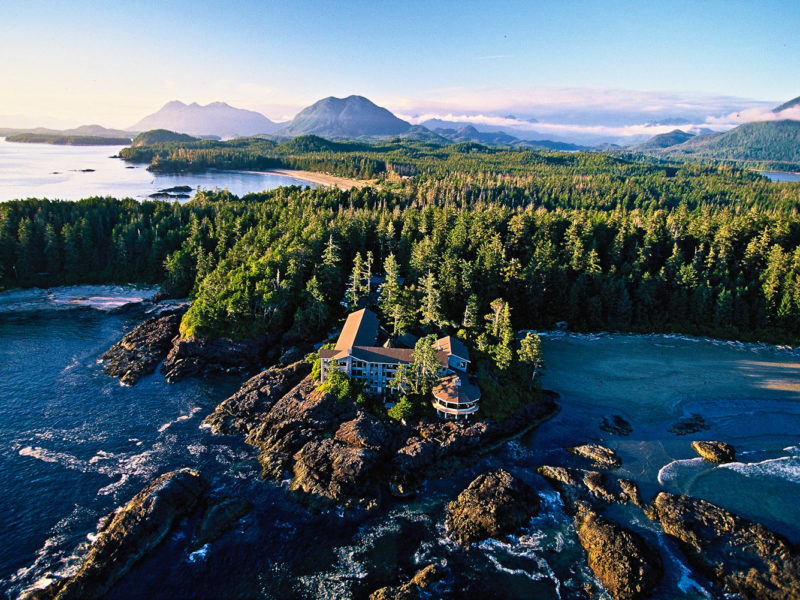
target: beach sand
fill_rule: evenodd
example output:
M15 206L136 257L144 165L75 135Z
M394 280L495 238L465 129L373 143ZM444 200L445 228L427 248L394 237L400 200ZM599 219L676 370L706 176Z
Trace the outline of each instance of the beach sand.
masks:
M374 184L369 180L358 180L329 175L324 173L301 170L281 169L274 169L267 171L255 171L258 173L273 174L286 176L304 180L325 186L336 187L342 190L365 187Z

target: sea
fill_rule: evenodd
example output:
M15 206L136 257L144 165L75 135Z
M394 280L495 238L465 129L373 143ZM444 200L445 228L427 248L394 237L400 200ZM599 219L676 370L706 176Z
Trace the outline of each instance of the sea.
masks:
M774 171L763 171L759 173L766 177L775 182L796 182L800 181L800 173L796 172Z
M535 471L540 464L583 466L565 447L599 441L618 452L624 464L614 473L638 481L646 501L659 490L695 495L764 523L798 543L800 539L800 355L799 349L670 335L580 334L559 331L541 332L546 363L544 386L560 393L561 413L532 432L446 477L430 480L416 496L405 500L388 499L375 514L348 514L336 509L315 516L286 498L287 483L260 480L256 452L236 436L217 436L201 426L202 419L243 382L235 376L190 379L169 385L158 371L130 387L105 374L100 355L137 324L160 309L147 301L154 289L123 286L78 286L0 292L0 592L10 598L75 570L103 518L160 474L184 466L201 470L210 481L213 495L247 497L256 508L219 540L193 551L186 549L190 528L185 522L113 588L107 598L365 598L373 590L434 561L488 582L487 597L556 599L591 597L608 598L588 568L562 500ZM460 549L444 535L444 508L477 474L502 466L529 482L541 497L541 512L518 534ZM667 573L656 599L723 597L721 592L689 567L674 544L637 509L614 506L608 514L641 533L662 551ZM721 467L702 462L689 447L692 439L720 439L736 446L738 461ZM708 429L684 437L668 431L677 421L700 414ZM631 423L630 435L614 435L601 429L602 421L617 415ZM431 597L459 597L458 590L446 585Z
M270 173L239 171L210 171L203 173L171 174L154 174L146 170L147 165L126 162L116 157L122 147L108 146L71 146L9 142L0 137L0 201L30 198L46 198L52 200L76 200L90 196L106 196L144 200L164 190L185 185L192 190L184 194L189 197L201 190L226 189L237 196L292 185L315 187L315 184L298 178ZM180 202L188 201L188 197L176 198Z

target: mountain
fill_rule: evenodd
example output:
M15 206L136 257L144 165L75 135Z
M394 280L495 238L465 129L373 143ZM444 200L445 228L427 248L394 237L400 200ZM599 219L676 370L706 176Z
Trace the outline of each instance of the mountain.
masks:
M667 133L656 135L643 143L633 147L634 149L643 151L667 148L673 146L683 143L696 136L695 135L676 128L675 130Z
M311 134L328 138L349 138L395 136L409 133L412 127L409 123L398 118L388 110L378 106L366 98L353 95L346 98L327 97L302 110L288 125L277 132L276 136L291 137Z
M466 125L458 129L442 128L434 129L434 133L444 137L451 141L455 142L472 141L484 144L503 145L512 145L521 141L514 136L501 132L481 132L471 125Z
M273 122L259 112L236 108L222 102L215 102L204 106L194 103L187 105L177 100L168 103L157 112L147 116L129 128L130 131L143 131L162 129L184 133L195 136L212 135L226 137L252 136L258 134L271 134L278 130L282 124Z
M63 130L59 130L41 127L33 128L0 128L0 136L10 136L22 134L33 134L50 136L81 137L118 138L126 138L130 140L132 136L130 131L108 128L95 124L90 125L83 125L75 128Z
M776 107L771 111L774 113L778 113L788 109L800 106L800 96L797 97L782 104Z
M145 146L158 143L175 142L191 142L198 141L199 138L163 129L156 129L143 132L136 136L130 145L133 147Z
M800 163L800 121L792 120L749 122L723 133L716 133L694 137L681 144L669 147L657 153L663 156L678 158L688 157L715 160L726 160L740 162L770 163L777 169L797 168Z

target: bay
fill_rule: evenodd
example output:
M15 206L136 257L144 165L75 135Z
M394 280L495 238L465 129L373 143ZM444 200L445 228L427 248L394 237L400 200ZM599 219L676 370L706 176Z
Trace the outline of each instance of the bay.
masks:
M759 173L766 177L775 182L796 182L800 181L800 173L793 172L775 171L763 171Z
M4 138L0 138L0 201L29 198L73 200L94 196L105 196L143 200L161 190L177 186L189 186L189 196L200 190L226 189L236 196L293 185L316 187L314 183L297 178L274 174L239 171L209 171L204 173L170 174L154 174L147 171L145 164L133 164L111 157L118 154L122 147L106 146L69 146L7 142Z

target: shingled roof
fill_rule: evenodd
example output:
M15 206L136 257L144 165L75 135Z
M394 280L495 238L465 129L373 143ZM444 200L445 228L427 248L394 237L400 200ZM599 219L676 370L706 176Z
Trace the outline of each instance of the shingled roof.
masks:
M375 345L377 340L379 324L377 316L366 308L349 314L335 346L335 350L348 350L357 346L361 346L366 347Z

